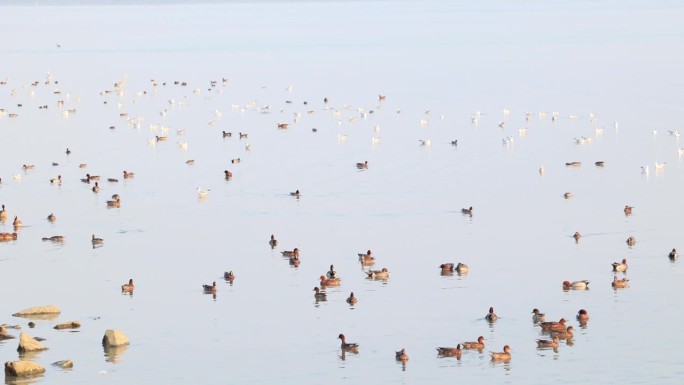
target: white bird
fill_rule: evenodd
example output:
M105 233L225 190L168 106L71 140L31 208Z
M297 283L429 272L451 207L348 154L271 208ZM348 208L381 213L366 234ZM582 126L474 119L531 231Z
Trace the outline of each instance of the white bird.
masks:
M431 146L431 140L429 139L425 139L427 140L419 140L421 146L425 146L427 147Z
M542 175L544 174L544 169L543 165L541 166L540 166L539 170L539 174Z
M186 142L177 142L178 146L182 149L187 149L188 147L188 143Z
M641 168L642 172L642 174L648 175L649 173L649 167L647 164L646 166L642 166Z
M198 193L200 197L204 197L212 190L210 189L203 189L199 187L197 187L196 190Z
M678 153L679 157L680 157L684 156L684 147L678 149Z
M677 130L679 129L674 129L676 130L668 130L668 132L672 135L676 137L679 137L680 135L679 131Z
M665 166L665 162L660 162L660 163L656 161L655 164L655 170L657 171L661 171L663 170Z
M502 138L502 143L505 145L509 146L513 144L513 140L514 141L512 137L507 137L503 139Z

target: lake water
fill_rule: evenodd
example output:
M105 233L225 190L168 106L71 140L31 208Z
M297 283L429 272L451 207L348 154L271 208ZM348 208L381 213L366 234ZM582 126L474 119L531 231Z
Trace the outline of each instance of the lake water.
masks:
M670 263L667 252L682 245L684 165L679 150L684 143L669 131L682 130L684 5L675 1L532 1L395 1L226 2L210 4L64 5L2 3L4 41L0 49L0 94L2 150L0 197L10 216L0 231L11 232L15 214L24 222L16 241L0 243L1 323L18 324L31 335L44 337L49 350L27 357L47 367L45 375L20 383L87 384L99 383L314 384L324 383L437 384L456 378L463 383L568 384L589 383L682 383L684 367L678 353L684 341L682 316L682 262ZM537 350L535 340L546 336L531 322L531 309L540 308L551 322L564 317L577 329L573 344L553 350ZM38 320L34 330L12 314L28 306L58 304L62 312L56 320ZM473 340L485 336L486 350L464 352L462 359L437 357L435 348ZM367 280L356 255L369 249L376 255L375 270L387 266L392 276L387 282ZM132 342L117 355L105 355L100 340L107 328L121 329ZM317 303L311 290L333 263L343 285L327 288L327 301ZM611 262L628 259L630 287L613 291ZM440 276L440 263L463 262L471 268L467 276ZM17 361L16 340L0 342L1 361ZM488 351L500 351L506 343L513 349L510 363L491 363ZM360 344L359 354L341 355L339 333ZM561 281L590 280L590 291L562 291ZM300 248L302 265L293 269L280 251ZM56 322L81 321L78 332L52 330ZM101 174L99 194L78 179ZM394 360L394 353L404 347L411 358L404 367ZM120 286L133 277L136 287L133 296L120 294ZM574 315L585 307L592 319L580 328ZM483 319L490 305L501 318L491 326ZM63 371L49 364L72 358L75 368ZM215 280L219 288L214 299L201 288ZM106 207L115 192L121 196L121 208ZM52 235L64 235L64 244L40 241ZM91 235L104 238L104 247L91 248ZM344 301L352 290L360 301L353 307ZM232 285L221 277L230 269L237 275ZM271 233L280 241L274 250L267 245ZM122 170L134 171L136 177L124 180ZM634 206L633 215L624 216L623 206ZM212 190L200 199L196 187ZM366 161L369 169L358 170L355 163ZM61 174L61 186L48 182ZM460 212L472 205L472 217ZM584 236L575 244L575 230Z

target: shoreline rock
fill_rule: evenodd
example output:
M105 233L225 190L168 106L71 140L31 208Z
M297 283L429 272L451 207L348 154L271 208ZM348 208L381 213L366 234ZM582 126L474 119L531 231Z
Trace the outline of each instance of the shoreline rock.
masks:
M46 371L44 367L40 365L30 361L6 361L5 364L5 375L15 377L27 377L35 375L44 373Z
M27 308L11 315L17 317L29 318L40 319L53 319L57 317L61 312L58 306L53 305L41 306Z
M129 340L121 331L114 329L108 329L103 337L102 341L102 345L107 348L108 347L115 347L127 345L129 344Z
M35 339L28 334L24 332L20 333L19 343L17 351L22 352L30 352L46 350L47 348Z

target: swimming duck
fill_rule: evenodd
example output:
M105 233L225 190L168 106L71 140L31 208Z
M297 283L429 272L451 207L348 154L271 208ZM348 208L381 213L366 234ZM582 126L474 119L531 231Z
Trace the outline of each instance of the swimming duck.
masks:
M231 282L235 280L235 276L233 272L231 271L227 271L229 272L224 272L224 279Z
M573 326L568 326L565 331L552 331L551 334L552 337L556 337L560 339L563 339L568 340L573 338L574 336L574 330Z
M339 278L329 279L322 275L320 277L320 285L321 287L328 286L340 286L341 284L341 279Z
M314 287L313 291L315 291L314 296L314 297L318 302L318 300L322 301L326 301L327 300L327 296L325 292L321 291L319 287Z
M121 287L121 291L130 293L133 292L134 288L134 285L132 277L127 284L123 284Z
M562 331L566 330L566 326L565 325L566 321L563 317L557 322L550 321L546 322L540 322L539 325L544 331Z
M448 347L440 347L436 348L439 356L450 357L456 357L460 359L460 358L462 354L462 348L461 344L456 344L458 345L454 348Z
M486 339L482 336L478 336L477 342L465 342L461 344L464 349L477 349L479 350L484 349L485 345L483 341Z
M583 309L580 309L578 312L577 316L576 314L576 319L581 323L585 323L589 320L589 316L587 310Z
M625 278L621 279L618 279L617 276L614 276L614 279L612 283L612 287L615 288L626 288L628 285L629 279Z
M248 136L248 134L246 133L241 133L240 131L239 136L240 139L247 138Z
M553 340L539 339L537 340L537 344L538 348L557 348L559 345L559 336L555 336L551 339Z
M117 183L120 181L116 178L107 178L107 181L111 183Z
M107 202L107 206L110 207L120 207L120 198L118 197L114 199L116 200L108 200Z
M13 225L15 228L23 226L23 222L20 220L19 220L17 216L15 216L13 221Z
M497 361L507 361L511 359L510 349L510 345L505 345L503 348L503 352L490 352L491 358L492 360Z
M197 186L196 190L200 198L201 197L206 197L211 190L212 189L205 189L198 187Z
M232 132L230 132L222 131L223 138L230 137L232 137Z
M359 347L359 343L347 343L346 340L345 336L343 334L339 334L338 339L342 340L341 341L341 349L345 351L357 351Z
M22 169L27 170L32 169L36 166L32 165L29 165L26 164L22 165Z
M462 208L460 213L472 216L473 211L473 207L471 206L468 208Z
M47 218L48 221L53 222L56 220L56 216L52 213L48 215Z
M400 351L396 351L395 354L395 356L396 360L400 361L404 361L404 362L409 360L409 357L405 350L405 349L402 348Z
M287 251L289 250L283 251L281 252L282 256L287 257L295 257L293 256L299 257L299 249L297 248L295 248L291 251Z
M372 254L371 250L369 250L365 253L358 253L359 260L362 264L363 265L370 265L374 264L375 260L375 259L372 255Z
M216 281L213 281L212 285L203 284L203 289L205 293L216 293L217 290Z
M229 170L224 170L224 177L226 180L230 180L233 176L232 172L228 171Z
M544 322L545 320L545 314L540 312L540 310L536 308L532 311L533 316L532 317L533 323L537 323Z
M564 198L567 199L571 199L573 196L572 192L567 192L565 193L564 194Z
M361 163L356 163L356 167L359 169L368 169L368 161L365 161Z
M623 259L621 263L615 262L612 263L612 266L613 272L624 272L626 271L628 267L626 259Z
M578 242L581 237L581 234L579 232L575 232L575 234L573 236L574 240L575 238L576 243Z
M630 246L634 246L636 242L635 238L634 236L630 236L626 241L627 245Z
M581 162L577 161L573 161L571 162L566 162L565 165L568 166L572 166L574 167L581 166Z
M294 256L289 257L289 264L295 267L299 266L299 265L301 261L298 255Z
M91 190L95 193L97 193L101 190L100 189L98 182L95 182L95 184L92 188Z
M333 279L338 278L337 275L336 271L334 271L334 266L332 265L330 265L330 270L326 273L326 277L329 279Z
M595 166L600 167L604 167L605 165L605 161L596 161L595 164Z
M8 215L4 204L1 205L2 209L1 211L0 209L0 220L4 221L6 220Z
M16 240L17 238L17 233L15 232L11 233L0 233L0 241Z
M233 158L235 159L231 159L231 164L236 164L240 163L241 159L240 161L240 158Z
M568 281L564 281L563 284L563 289L566 290L572 289L575 290L583 290L588 289L589 280L582 280L580 281L574 281L572 282Z
M485 317L486 320L490 322L493 322L497 320L498 318L498 317L494 312L494 310L492 306L491 308L490 306L489 311Z
M370 270L365 273L369 276L366 278L384 280L389 279L390 275L390 274L387 268L383 268L380 270Z
M296 190L295 192L290 192L291 197L292 196L299 197L301 196L300 190Z
M50 179L50 182L53 184L61 184L62 179L60 174L59 174L57 178Z
M62 242L64 241L64 236L57 235L55 236L47 237L43 237L42 239L43 241Z
M103 245L104 243L103 239L101 238L96 238L94 234L93 233L91 240L91 244L92 242L93 247Z
M134 173L133 172L129 172L125 170L123 170L123 178L126 179L132 178L134 177Z
M440 269L441 269L443 273L450 273L454 271L454 263L444 263L440 265Z
M269 241L269 244L273 250L278 244L278 242L275 238L273 234L272 234Z
M469 269L469 267L465 264L459 262L456 266L455 269L459 275L464 275L468 273Z
M354 294L355 293L351 292L349 297L345 301L351 305L352 305L357 303L357 299Z
M625 215L631 215L632 213L632 211L633 207L631 206L625 205L624 210Z
M678 260L679 256L677 252L676 249L673 248L671 252L669 253L668 258L672 261Z

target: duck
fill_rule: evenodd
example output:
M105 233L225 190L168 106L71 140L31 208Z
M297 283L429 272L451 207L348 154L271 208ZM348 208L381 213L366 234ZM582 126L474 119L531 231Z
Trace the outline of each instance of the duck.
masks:
M216 281L213 281L212 285L203 284L203 289L205 293L216 293L217 290Z
M330 270L326 273L326 277L329 279L334 279L339 277L337 277L337 273L338 272L334 271L334 266L332 265L330 265Z
M359 169L368 169L368 161L366 161L362 162L356 163L356 167Z
M1 211L0 209L0 220L5 221L7 218L8 214L4 204L1 205L2 209Z
M292 196L299 197L301 196L300 190L296 190L295 192L290 192L291 197Z
M576 167L581 166L581 162L577 161L573 161L571 162L566 162L565 165L567 166L571 166Z
M490 352L491 359L494 361L507 361L511 359L510 349L510 345L505 345L503 348L503 352Z
M240 158L233 158L235 159L231 159L231 164L236 164L240 163L241 159L240 161Z
M630 236L626 241L627 245L630 246L634 246L636 242L636 240L634 236Z
M623 210L625 215L631 215L632 213L632 211L633 207L631 206L625 205L624 210Z
M92 242L93 247L103 245L104 243L103 239L101 238L97 238L93 233L91 240L91 244Z
M22 165L22 169L25 170L27 170L34 169L35 165L31 165L26 164Z
M566 330L566 326L565 325L566 321L563 317L557 322L552 321L544 322L540 322L539 325L544 331L562 331Z
M352 291L349 296L346 300L347 303L351 305L353 305L357 303L357 299Z
M628 267L626 259L623 259L621 263L617 262L613 262L612 265L613 272L624 272L626 271Z
M270 242L268 242L272 249L273 249L278 245L278 241L277 240L273 234L272 233L269 241Z
M233 176L232 172L231 172L228 170L224 170L224 177L226 180L230 180Z
M572 192L567 192L565 193L564 194L564 198L567 199L571 199L573 196Z
M390 275L390 274L387 268L383 268L380 270L370 270L366 272L367 276L367 278L374 279L384 280L389 279Z
M468 208L462 208L460 213L472 216L473 211L473 207L471 206Z
M321 291L319 287L314 287L313 291L315 291L314 295L314 299L323 301L327 300L327 296L325 292Z
M455 357L460 358L462 354L462 348L461 344L456 344L458 345L454 348L450 347L440 347L436 348L439 356L448 357Z
M559 345L559 336L555 336L551 339L553 340L540 339L536 340L538 348L557 348Z
M243 133L239 132L239 137L240 139L247 138L248 136L248 134L247 133Z
M581 237L581 234L579 232L575 232L575 234L573 236L574 240L575 238L576 243L578 242Z
M584 290L588 289L589 281L587 280L582 280L578 281L574 281L572 282L568 281L564 281L563 284L563 289L566 290L572 289L575 290Z
M130 293L133 292L134 288L134 285L132 277L127 284L125 284L121 285L121 291Z
M628 285L629 279L625 278L621 279L618 279L617 276L614 276L614 279L612 283L612 287L615 288L626 288Z
M48 221L52 222L56 221L56 216L52 213L48 215L47 218Z
M374 264L375 260L370 249L365 253L358 253L359 261L363 264L367 264L369 265Z
M86 177L90 180L92 181L93 180L97 181L100 180L101 177L98 175L94 175L86 174Z
M455 269L459 275L464 275L468 273L469 269L469 267L465 264L459 262L456 266Z
M565 331L552 331L551 334L552 337L558 337L559 339L563 339L568 340L573 338L574 336L574 330L573 326L568 326Z
M117 183L120 181L116 178L107 178L107 181L111 183Z
M120 198L118 197L113 200L109 200L106 202L108 207L120 207Z
M231 282L235 280L235 276L233 272L231 271L227 271L229 272L224 272L224 279Z
M201 197L206 197L211 190L212 189L205 189L198 187L197 186L196 190L200 198Z
M17 216L15 216L13 222L13 226L16 228L21 227L23 226L23 222L20 220L19 220Z
M299 265L301 261L298 255L297 256L293 256L289 257L289 264L296 267L299 266Z
M483 341L486 339L482 336L478 336L477 342L464 342L461 344L464 349L476 349L480 350L484 349L485 345Z
M329 279L322 275L320 277L320 285L321 287L328 286L340 286L341 284L341 280L342 279L338 278Z
M673 248L671 252L668 254L668 258L672 261L678 260L679 256L675 248Z
M590 317L589 316L587 310L583 309L580 309L577 314L576 317L577 320L581 323L586 323L586 321L588 321Z
M129 172L125 170L123 170L123 178L126 179L132 178L134 177L134 173L133 172Z
M10 233L4 232L6 233L0 233L0 241L16 240L17 238L17 234L16 232Z
M485 317L486 320L490 322L493 322L497 320L498 318L498 317L494 312L494 311L493 307L490 307L488 312Z
M342 340L341 341L341 349L345 351L357 351L359 347L359 343L347 343L344 334L339 334L338 339Z
M50 183L53 184L61 184L62 179L61 175L58 175L57 178L50 179Z
M452 273L454 270L454 263L444 263L439 266L443 274L444 273Z
M295 248L291 251L287 250L281 252L282 256L287 257L299 257L299 249L297 248Z
M400 351L396 351L395 354L395 359L398 361L402 361L404 362L409 360L409 357L404 348L403 347Z
M98 182L95 182L95 184L92 188L91 190L95 193L97 193L101 190L100 189Z
M537 324L535 323L545 322L545 314L540 312L540 310L536 308L532 311L533 316L532 317L533 323Z
M64 236L58 235L54 236L48 237L43 237L42 239L43 241L62 242L64 241Z
M228 137L232 137L232 132L222 131L222 137L224 138Z

